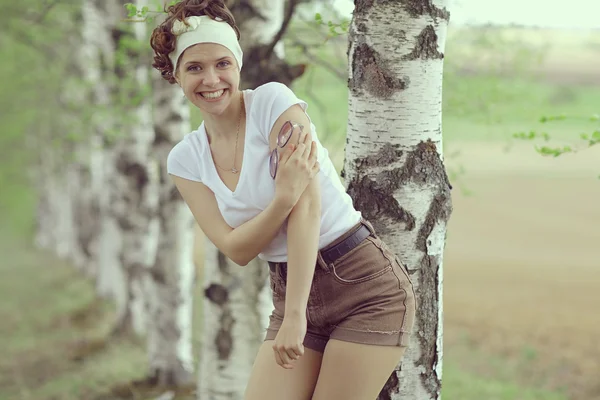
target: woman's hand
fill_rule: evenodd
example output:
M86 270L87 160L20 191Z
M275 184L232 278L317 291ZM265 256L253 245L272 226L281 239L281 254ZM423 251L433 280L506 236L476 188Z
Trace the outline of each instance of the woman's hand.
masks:
M299 138L298 144L288 145L280 154L279 164L275 181L276 187L275 195L281 199L292 208L295 205L302 194L312 179L316 176L320 169L319 163L317 160L317 155L318 151L316 143L312 139L310 132L302 132Z
M273 346L274 353L277 364L286 369L292 369L295 361L304 355L304 348L303 343L307 328L306 314L301 315L285 317L279 330L275 338Z

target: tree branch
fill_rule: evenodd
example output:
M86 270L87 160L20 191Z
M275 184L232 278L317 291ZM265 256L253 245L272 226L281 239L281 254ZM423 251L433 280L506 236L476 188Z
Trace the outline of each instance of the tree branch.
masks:
M311 62L324 68L330 72L345 83L347 82L348 78L346 71L337 67L323 59L315 55L310 52L310 46L307 44L302 42L296 38L293 38L292 45L297 46L301 49L303 53Z
M265 59L269 59L272 52L277 44L282 38L286 31L290 23L291 19L295 12L296 7L300 0L288 0L286 13L284 17L284 20L282 24L280 29L269 46L267 48L265 52Z

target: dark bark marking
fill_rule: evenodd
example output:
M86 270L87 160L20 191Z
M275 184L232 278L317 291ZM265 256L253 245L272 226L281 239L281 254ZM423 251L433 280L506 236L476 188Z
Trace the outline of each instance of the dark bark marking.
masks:
M375 0L356 0L354 1L355 5L354 13L357 14L363 14L368 12L370 8L372 8L375 2Z
M179 190L174 186L170 189L169 193L170 195L168 199L170 201L183 201L183 199L180 194Z
M420 16L427 15L431 16L434 20L441 19L449 21L450 15L449 11L445 8L441 9L434 5L433 6L432 0L399 0L400 3L404 9L412 18L416 18Z
M381 234L385 234L387 230L385 224L378 224L377 221L383 216L390 218L394 221L404 223L407 231L415 228L415 218L399 204L393 195L403 181L398 178L402 175L402 169L393 169L381 172L374 180L366 176L369 169L376 166L385 166L389 165L401 157L403 153L391 144L384 144L377 153L369 155L363 158L358 158L353 161L356 174L356 178L349 182L347 192L351 197L355 206L367 219L374 223L376 230Z
M365 90L373 96L379 98L388 99L396 92L406 89L409 83L408 78L400 79L395 79L392 74L387 68L384 62L377 52L365 43L361 43L356 48L353 54L352 65L353 74L349 86L355 94L361 90Z
M446 221L449 220L452 209L450 205L451 203L450 194L450 190L443 190L435 196L432 201L424 222L419 231L416 244L417 249L425 252L427 249L427 239L431 233L437 221L442 220Z
M421 347L424 351L416 362L416 366L424 366L424 372L421 373L421 378L423 385L429 393L438 393L441 388L441 382L434 369L435 364L439 361L437 355L437 333L438 323L443 322L438 320L438 307L439 295L437 290L438 284L438 277L439 261L436 257L426 256L421 261L420 270L419 287L421 288L420 295L417 296L418 308L420 315L416 338L420 341Z
M370 155L362 159L355 159L356 168L361 169L378 166L386 166L393 162L397 160L402 156L403 152L397 149L398 146L395 146L389 143L385 143L379 150L376 154Z
M231 314L229 307L223 309L220 320L220 328L215 338L215 343L219 357L219 360L228 360L231 354L232 349L233 345L232 330L235 321Z
M150 274L152 278L152 281L158 284L165 285L166 283L166 275L164 271L158 265L154 265L154 267L149 270Z
M409 153L403 167L387 170L378 174L375 180L366 175L371 167L389 165L402 156L402 152L390 144L382 146L378 152L362 158L354 159L355 178L349 182L347 191L353 200L355 207L364 214L365 218L375 222L383 216L390 218L394 221L405 224L405 230L411 230L415 228L415 217L403 208L394 197L393 193L401 186L410 181L425 184L433 181L449 192L450 186L448 178L434 143L430 140L418 144L413 152ZM385 234L386 228L378 225L377 229L381 234Z
M270 44L260 45L248 49L244 49L245 53L243 62L245 71L242 77L241 89L250 88L255 88L268 82L279 82L291 87L292 82L302 76L306 70L308 64L300 64L290 65L285 60L281 59L272 51L268 54Z
M393 371L383 388L379 394L377 400L392 400L392 395L399 393L400 384L399 377L399 373L400 369L397 371Z
M428 25L417 37L415 46L411 52L402 57L403 60L413 60L420 59L424 60L429 59L444 59L444 54L438 51L437 35L432 25Z
M222 306L226 304L229 300L229 294L227 289L223 285L219 284L213 283L205 290L205 297L218 306Z
M135 186L139 194L149 182L148 173L144 165L140 164L139 162L128 160L126 155L122 154L118 159L116 165L118 171L129 178L133 179L135 182Z

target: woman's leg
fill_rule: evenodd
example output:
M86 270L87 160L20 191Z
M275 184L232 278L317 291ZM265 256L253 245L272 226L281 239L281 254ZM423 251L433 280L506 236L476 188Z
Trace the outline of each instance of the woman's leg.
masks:
M324 353L320 372L312 400L375 400L393 371L400 361L405 351L405 347L389 346L380 346L360 344L330 339Z
M261 346L254 364L245 394L245 400L310 400L319 374L323 354L305 347L305 353L295 364L293 369L285 369L276 364L272 347L273 340L267 340Z

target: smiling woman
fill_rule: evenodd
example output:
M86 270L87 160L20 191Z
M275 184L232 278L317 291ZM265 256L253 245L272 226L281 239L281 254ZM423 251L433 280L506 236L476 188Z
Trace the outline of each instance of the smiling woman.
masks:
M151 44L155 52L154 65L170 83L179 85L188 100L202 112L203 122L199 128L185 136L171 151L168 158L168 171L203 232L218 249L237 264L245 265L257 256L269 262L273 309L264 342L259 351L246 389L246 399L330 400L335 392L346 400L375 398L402 357L412 329L415 311L414 291L406 269L354 207L307 113L308 105L283 84L272 82L242 92L239 88L243 56L239 43L239 33L232 16L221 0L184 0L168 8L168 18L153 32Z

